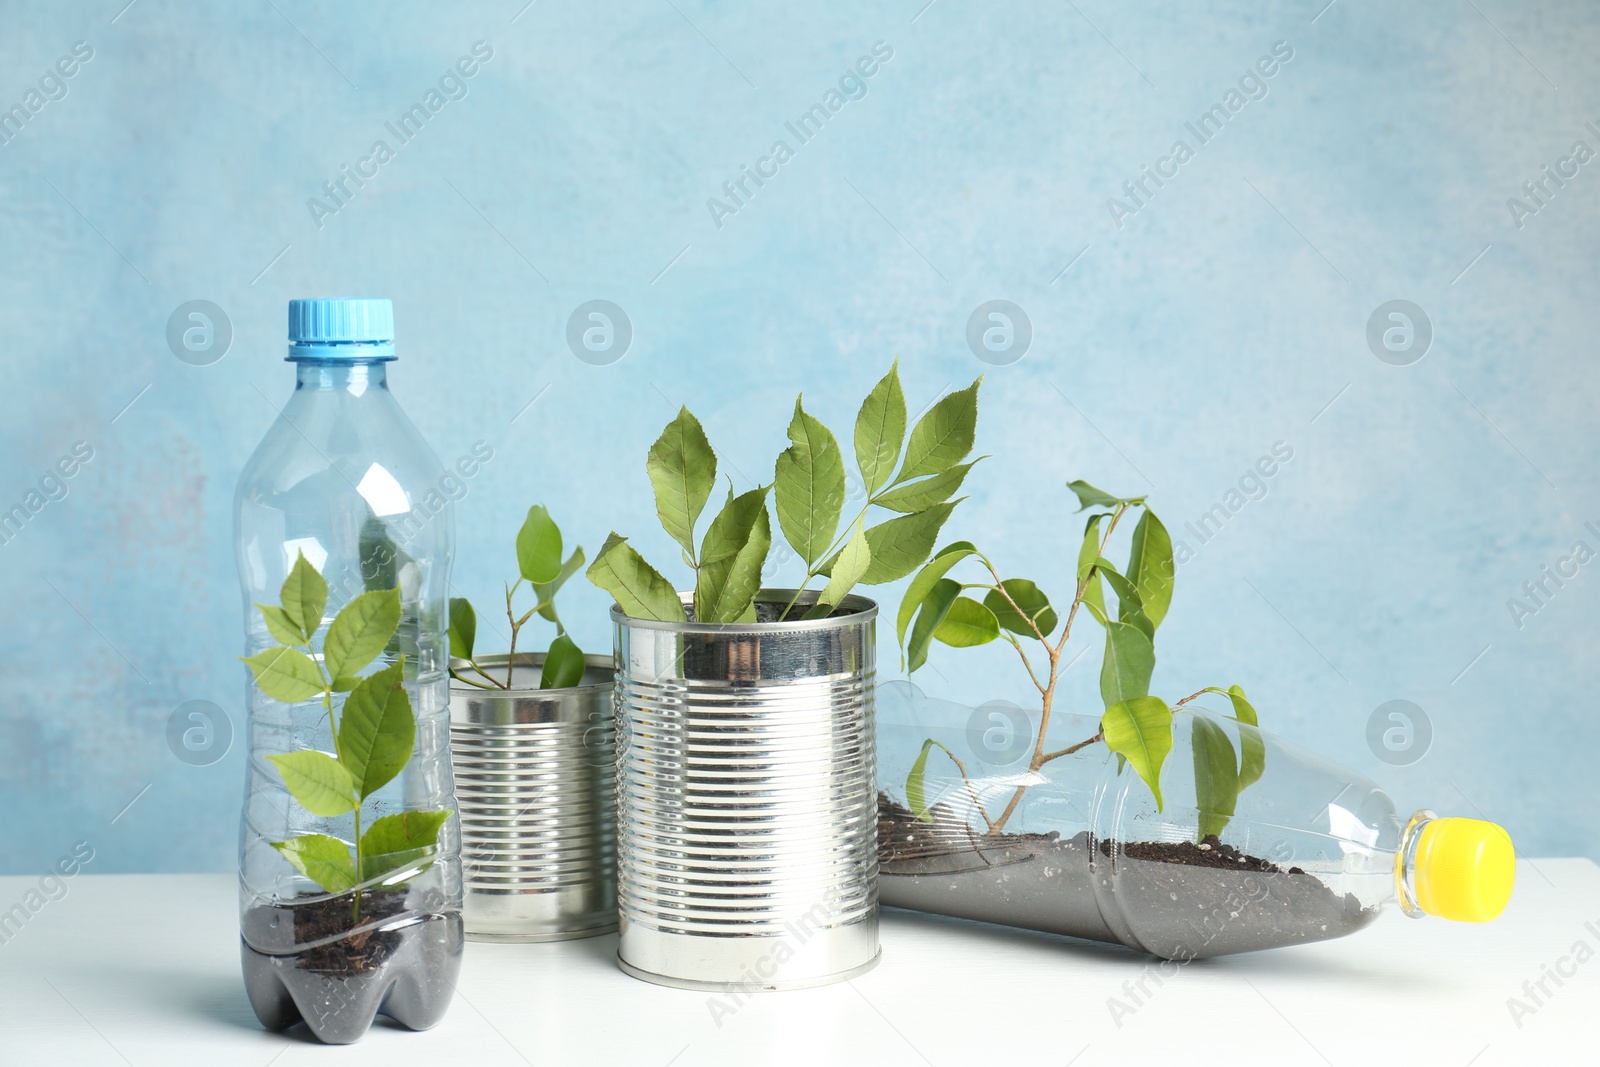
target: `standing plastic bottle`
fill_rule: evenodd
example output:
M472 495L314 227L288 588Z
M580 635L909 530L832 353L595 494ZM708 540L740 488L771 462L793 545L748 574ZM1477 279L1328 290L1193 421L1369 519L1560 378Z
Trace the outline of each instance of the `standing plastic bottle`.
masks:
M1377 784L1249 725L1185 709L1174 715L1173 747L1161 770L1162 806L1138 776L1099 743L1053 760L1030 775L1021 749L1008 745L1006 712L929 699L907 682L890 682L879 693L880 812L879 883L881 904L1121 944L1168 959L1183 960L1332 939L1365 928L1390 904L1409 914L1483 923L1499 915L1509 900L1515 868L1511 839L1500 826L1475 819L1437 817L1426 809L1405 817ZM1046 750L1058 750L1099 733L1098 719L1057 714ZM926 738L939 744L923 765L920 796L907 797L904 786ZM1013 815L996 832L989 825L1020 785L1026 789Z
M329 687L304 700L273 699L256 679L249 682L249 758L240 843L240 899L243 969L252 1006L267 1029L281 1030L303 1019L324 1042L343 1043L359 1039L380 1010L411 1029L425 1029L441 1019L453 992L463 944L460 839L448 745L447 606L454 531L449 501L437 490L445 471L389 391L385 366L395 359L392 303L379 299L314 299L289 303L289 361L297 368L294 392L242 472L235 499L236 557L243 589L247 657L292 645L297 632L271 627L261 605L290 607L284 584L302 558L321 576L327 603L300 627L312 683ZM321 765L355 760L352 710L365 693L351 684L386 670L405 698L394 697L380 721L395 740L386 771L367 769L368 795L356 777L340 815L318 815L306 808L306 785L292 792L277 758L294 752ZM399 588L398 622L354 678L322 680L349 656L325 642L340 610L362 595ZM409 703L413 743L404 752L404 703Z

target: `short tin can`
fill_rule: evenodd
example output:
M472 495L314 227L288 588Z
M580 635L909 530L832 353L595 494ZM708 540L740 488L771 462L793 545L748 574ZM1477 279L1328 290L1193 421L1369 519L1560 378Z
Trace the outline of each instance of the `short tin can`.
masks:
M544 654L517 654L510 689L476 688L455 679L451 689L451 748L463 841L465 930L469 941L534 942L587 937L616 930L613 668L609 657L589 655L581 685L558 689L537 689ZM482 656L476 661L489 676L504 682L507 656ZM463 660L452 663L458 674L483 681Z

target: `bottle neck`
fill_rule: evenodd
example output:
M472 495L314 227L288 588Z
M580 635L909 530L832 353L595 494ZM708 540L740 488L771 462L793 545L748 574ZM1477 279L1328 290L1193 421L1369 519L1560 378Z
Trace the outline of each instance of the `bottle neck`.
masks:
M1425 913L1417 902L1416 885L1416 865L1418 849L1423 829L1436 818L1435 813L1427 809L1420 809L1412 815L1403 830L1395 857L1395 897L1406 915L1413 918L1421 918Z
M324 360L302 359L297 362L297 376L296 391L314 391L343 392L359 398L370 391L387 392L386 362L358 360Z

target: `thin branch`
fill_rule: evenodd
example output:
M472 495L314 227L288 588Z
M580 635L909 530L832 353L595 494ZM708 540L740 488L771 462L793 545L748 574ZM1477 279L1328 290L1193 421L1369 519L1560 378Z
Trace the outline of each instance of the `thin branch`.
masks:
M989 818L977 794L963 762L957 757L949 749L935 740L934 744L938 746L955 765L960 773L967 790L976 810L986 823L991 834L998 832L997 824Z
M489 684L481 683L473 680L451 669L449 673L452 679L475 688L483 690L496 690L505 688L500 683L491 679Z
M1041 630L1034 618L1022 610L1004 585L1004 581L991 562L984 560L995 580L995 588L1017 614L1023 617L1033 631L1037 639L1042 643L1046 643L1046 636Z
M510 689L514 680L516 645L521 624L515 617L512 606L512 597L515 586L506 586L506 612L511 629L510 640L506 670L506 682L503 688ZM520 586L521 580L520 576L516 584Z
M1094 736L1061 750L1046 754L1040 759L1041 766L1055 759L1072 754L1104 739L1104 732L1098 732Z
M1042 696L1048 692L1047 688L1038 678L1031 663L1016 636L1008 631L1002 630L1002 636L1011 643L1018 653L1030 678Z

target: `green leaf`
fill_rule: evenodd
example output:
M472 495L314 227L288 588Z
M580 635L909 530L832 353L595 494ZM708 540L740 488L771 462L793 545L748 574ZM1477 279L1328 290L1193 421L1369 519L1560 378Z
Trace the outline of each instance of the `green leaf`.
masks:
M574 549L552 581L532 583L536 598L542 605L539 610L540 616L559 626L559 619L553 603L553 599L566 582L583 566L586 556L580 545Z
M1019 578L1005 579L1001 585L1010 597L1010 601L998 590L991 589L982 602L994 615L1001 627L1029 638L1037 636L1030 623L1030 619L1045 636L1051 635L1059 620L1047 597L1033 581Z
M432 855L436 848L438 832L454 812L445 811L406 811L385 816L375 821L363 834L361 840L363 880L371 880L389 872L409 866Z
M396 631L401 615L400 593L398 588L366 592L356 597L339 612L329 627L324 647L324 659L329 674L334 677L353 676L370 662L382 651Z
M397 663L363 679L346 699L339 725L339 756L363 800L394 778L410 759L415 737L415 722L409 698L402 684L403 663Z
M297 703L324 693L324 681L322 673L315 663L303 653L289 647L273 647L247 658L240 657L252 670L256 683L267 696L284 703Z
M1167 704L1159 697L1141 696L1110 705L1102 717L1102 729L1108 749L1126 758L1150 788L1160 810L1164 807L1159 782L1162 764L1172 748L1172 714Z
M1132 538L1127 577L1139 592L1143 611L1153 626L1159 626L1170 606L1175 580L1175 568L1171 538L1163 523L1146 508L1137 525Z
M982 376L965 389L953 392L939 400L913 427L906 448L903 464L893 484L897 485L916 478L945 471L960 462L972 450L977 418L977 397Z
M341 676L333 679L330 688L333 692L338 692L342 693L351 691L361 682L362 678L351 676Z
M569 688L581 684L587 665L583 652L569 636L563 633L556 636L549 647L541 674L540 689Z
M595 585L611 595L626 615L638 619L672 622L683 622L686 618L682 604L672 585L653 568L627 543L626 539L612 532L586 573L587 578Z
M1080 500L1079 512L1090 507L1113 507L1119 505L1137 505L1144 503L1145 497L1127 498L1119 498L1103 491L1082 480L1073 480L1066 485Z
M282 609L276 606L259 603L255 604L261 613L270 635L276 640L285 645L305 645L309 637L301 631L297 623Z
M910 639L906 652L908 659L908 671L912 673L925 663L929 645L959 596L961 584L948 578L941 578L936 580L921 602L921 609L912 628Z
M853 524L849 537L834 563L830 579L819 596L815 610L827 611L837 606L867 571L871 562L871 550L864 531L864 514Z
M952 511L964 498L959 498L917 513L888 520L865 530L872 561L859 583L866 585L884 584L904 577L926 562L942 527Z
M1090 516L1086 523L1084 537L1080 547L1077 572L1079 580L1084 583L1081 599L1091 610L1095 617L1103 623L1107 613L1100 576L1096 569L1100 549L1099 528L1106 515L1102 513Z
M1240 786L1233 746L1222 726L1200 715L1194 715L1192 719L1191 745L1194 765L1196 800L1200 839L1213 834L1219 835L1235 812Z
M543 583L553 581L561 570L563 548L560 530L543 505L531 506L516 537L516 551L520 575L531 583Z
M340 815L355 809L357 801L354 782L346 767L327 753L308 749L279 754L268 755L267 759L277 767L290 793L301 806L314 815L329 817Z
M1128 579L1116 571L1109 561L1102 558L1096 563L1096 573L1102 576L1118 597L1118 619L1135 625L1153 640L1155 626L1144 613L1141 599L1138 592Z
M1141 629L1131 623L1114 620L1105 620L1106 643L1100 682L1103 702L1108 707L1147 695L1155 663L1152 641Z
M1240 755L1239 788L1240 792L1261 778L1264 772L1265 756L1265 743L1259 731L1257 714L1240 685L1231 685L1227 692L1233 707L1235 718L1243 725L1240 729Z
M728 500L708 528L702 543L700 568L697 578L694 602L696 622L728 623L736 621L760 589L761 570L771 543L770 521L766 505L767 487L763 486L735 497L730 488Z
M954 565L977 551L970 542L959 541L942 548L911 582L902 599L896 620L897 644L904 648L906 631L913 615L934 586Z
M971 462L958 465L936 475L891 489L873 500L874 504L896 512L911 513L921 511L950 498L961 486L970 469L985 456Z
M993 612L978 601L967 597L958 597L952 604L945 618L934 632L934 637L942 643L954 647L971 647L989 643L999 637L1000 627Z
M927 760L931 749L937 742L930 739L925 741L907 778L905 788L908 807L916 818L923 822L932 823L934 819L928 809L925 796L925 773Z
M280 590L280 601L284 612L292 624L308 637L320 628L327 597L327 585L322 577L305 557L301 551L296 561Z
M389 534L387 526L369 510L358 535L358 548L363 585L368 591L398 587L399 570L407 563L412 562L411 557L399 549Z
M694 527L715 483L717 464L716 457L698 420L684 407L650 448L647 459L647 472L654 490L657 512L663 527L692 557L694 550Z
M298 871L330 894L339 894L354 888L358 882L349 846L335 838L320 834L307 834L271 844Z
M449 599L449 650L452 657L470 660L473 655L476 626L475 612L469 600L460 596Z
M871 390L859 410L854 431L854 450L866 492L869 496L887 481L899 457L905 434L907 415L905 400L898 373L896 359L890 370Z
M1077 574L1080 579L1086 576L1101 557L1099 527L1107 516L1102 513L1090 516L1085 525L1085 530L1078 557Z
M792 419L787 432L792 445L778 456L775 468L774 493L780 528L790 545L809 568L830 548L836 533L845 496L844 460L834 436L819 420L803 411L801 400L797 398Z

